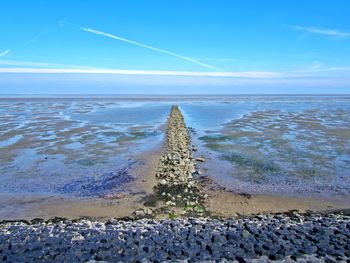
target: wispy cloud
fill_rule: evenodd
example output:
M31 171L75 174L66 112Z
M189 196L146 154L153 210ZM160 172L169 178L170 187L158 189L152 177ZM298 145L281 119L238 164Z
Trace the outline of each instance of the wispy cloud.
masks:
M304 69L292 71L297 74L306 74L310 75L316 73L330 73L334 72L341 73L345 73L350 74L350 66L341 66L325 67L322 66L318 67L313 67L315 68L310 67L309 69Z
M331 29L315 27L310 27L295 25L287 25L288 28L292 30L306 32L308 33L320 35L328 37L337 38L350 38L350 32L343 31L336 29Z
M271 87L275 87L275 94L287 87L291 88L291 90L309 87L314 88L316 92L320 92L321 87L327 93L334 91L338 88L342 87L349 91L350 81L350 67L320 67L313 68L296 71L264 72L266 71L244 72L197 72L175 71L162 71L102 69L60 68L21 68L17 67L3 68L0 67L0 86L7 87L13 84L27 86L29 81L34 81L35 85L52 84L73 87L80 82L86 85L94 85L98 84L98 87L110 87L109 93L117 87L125 88L124 94L136 87L143 87L142 91L148 90L144 87L151 87L162 92L165 87L177 87L176 91L180 93L193 93L192 87L212 87L209 93L214 93L218 91L217 87L228 87L224 93L231 93L237 88L243 88L243 93L251 89L267 92ZM29 78L22 76L17 74L28 74ZM200 92L197 88L196 92Z
M6 66L17 67L17 68L21 67L40 68L65 68L72 69L70 68L79 69L94 69L95 67L82 66L78 65L71 65L55 63L42 62L24 61L14 60L0 59L0 65L2 66ZM0 70L1 72L1 67Z
M33 74L27 68L28 77L21 75L9 73L7 74L0 74L0 93L6 93L16 90L20 93L26 91L41 89L41 93L49 91L47 86L57 87L57 89L51 89L52 92L61 93L77 93L91 91L108 94L116 93L121 94L144 94L149 93L192 94L209 93L213 94L244 93L286 93L349 93L350 81L349 74L339 77L329 77L322 74L315 76L306 76L290 77L283 74L279 77L271 78L235 77L223 77L199 76L191 77L187 75L182 76L177 72L170 76L168 72L163 72L164 75L159 75L161 72L118 72L121 74L89 74L92 71L82 71L88 74L86 74L70 74L50 74L59 72L52 69L46 71L42 70L39 72L45 72L49 74ZM243 73L235 72L241 76ZM38 68L34 72L39 73ZM61 69L60 72L68 72ZM74 73L71 69L69 72Z
M0 52L0 57L4 56L10 52L12 50L8 49L6 50L1 53Z
M69 73L92 74L106 74L129 75L144 75L167 76L179 76L202 77L225 77L248 78L275 78L283 76L278 72L214 72L199 72L177 71L146 70L129 70L107 69L93 69L71 68L0 68L0 73L48 73L52 74Z
M350 66L338 66L324 67L322 66L305 68L297 70L287 71L243 71L221 72L216 71L206 72L184 71L149 70L139 70L117 69L79 67L75 67L60 68L55 68L17 67L0 67L0 73L21 73L44 74L91 74L122 75L129 76L127 75L162 76L197 77L231 78L254 79L277 79L290 78L313 77L327 77L346 76L350 74Z
M189 61L207 68L209 68L213 70L219 70L219 69L215 67L201 62L195 59L185 56L181 55L162 49L154 47L141 43L135 41L120 37L116 35L111 34L89 28L81 27L82 30L99 35L122 41L139 46L156 51L162 53L166 54L185 60Z
M282 71L208 71L182 71L160 70L143 70L117 69L93 67L77 65L62 64L43 62L8 60L0 59L0 73L47 74L67 74L106 75L133 76L137 76L174 77L203 77L209 79L218 79L222 78L266 80L290 79L311 78L337 78L350 76L350 66L344 65L327 65L320 61L315 61L310 65L303 65L298 69ZM131 80L133 77L129 77Z

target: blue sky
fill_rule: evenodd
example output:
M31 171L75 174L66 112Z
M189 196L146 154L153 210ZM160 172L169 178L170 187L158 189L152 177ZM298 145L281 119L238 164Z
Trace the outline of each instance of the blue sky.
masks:
M312 0L304 1L286 0L282 1L272 0L230 0L136 1L65 1L33 1L3 0L1 4L0 29L0 93L155 93L350 93L350 0Z

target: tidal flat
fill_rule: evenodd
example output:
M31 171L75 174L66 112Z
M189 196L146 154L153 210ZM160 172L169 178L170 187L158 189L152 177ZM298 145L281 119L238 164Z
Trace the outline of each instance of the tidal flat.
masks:
M156 169L164 151L165 128L172 105L178 105L182 113L192 141L194 158L203 158L206 162L197 162L193 178L207 181L204 190L208 196L205 205L209 213L215 216L227 216L263 212L276 212L296 209L301 211L347 209L350 198L350 96L169 96L101 97L0 98L0 219L45 218L56 216L72 218L84 217L103 218L133 216L135 211L142 209L154 192Z
M220 158L231 163L233 168L230 172L232 176L245 182L250 182L257 185L253 192L273 191L298 192L317 192L346 194L350 193L350 178L348 172L350 168L350 115L346 109L337 108L333 109L311 109L292 112L281 110L272 110L256 111L245 115L241 118L225 124L220 132L200 137L207 147L220 154ZM271 186L269 190L266 186Z

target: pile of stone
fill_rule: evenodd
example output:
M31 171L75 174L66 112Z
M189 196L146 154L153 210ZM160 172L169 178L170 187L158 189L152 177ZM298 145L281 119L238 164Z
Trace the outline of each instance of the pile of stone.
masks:
M123 221L112 219L106 222L86 220L82 219L75 221L60 219L52 221L44 221L0 223L0 262L84 262L91 261L124 262L192 262L212 261L223 262L268 262L274 260L293 262L350 262L350 217L337 214L324 215L316 214L303 215L294 213L276 215L272 214L258 215L248 218L222 220L201 218L192 218L173 220L162 220L144 219L133 221Z
M184 119L178 107L173 105L168 121L166 135L166 149L165 154L161 157L157 171L156 176L158 183L154 190L163 201L164 201L166 206L176 206L200 213L204 212L203 206L201 205L202 201L196 182L193 177L196 173L196 165L190 149L191 144L191 140L189 132L185 124Z

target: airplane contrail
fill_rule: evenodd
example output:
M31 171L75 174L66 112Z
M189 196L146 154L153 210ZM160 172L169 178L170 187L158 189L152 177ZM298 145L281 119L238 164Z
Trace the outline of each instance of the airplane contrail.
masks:
M10 49L5 50L4 52L0 53L0 57L1 57L9 53L10 51Z
M201 62L192 58L184 56L165 50L157 48L144 44L127 39L111 34L89 28L81 27L82 30L99 35L105 36L111 38L122 41L139 46L156 51L163 53L180 58L197 64L214 70L219 70L219 69L215 67Z

